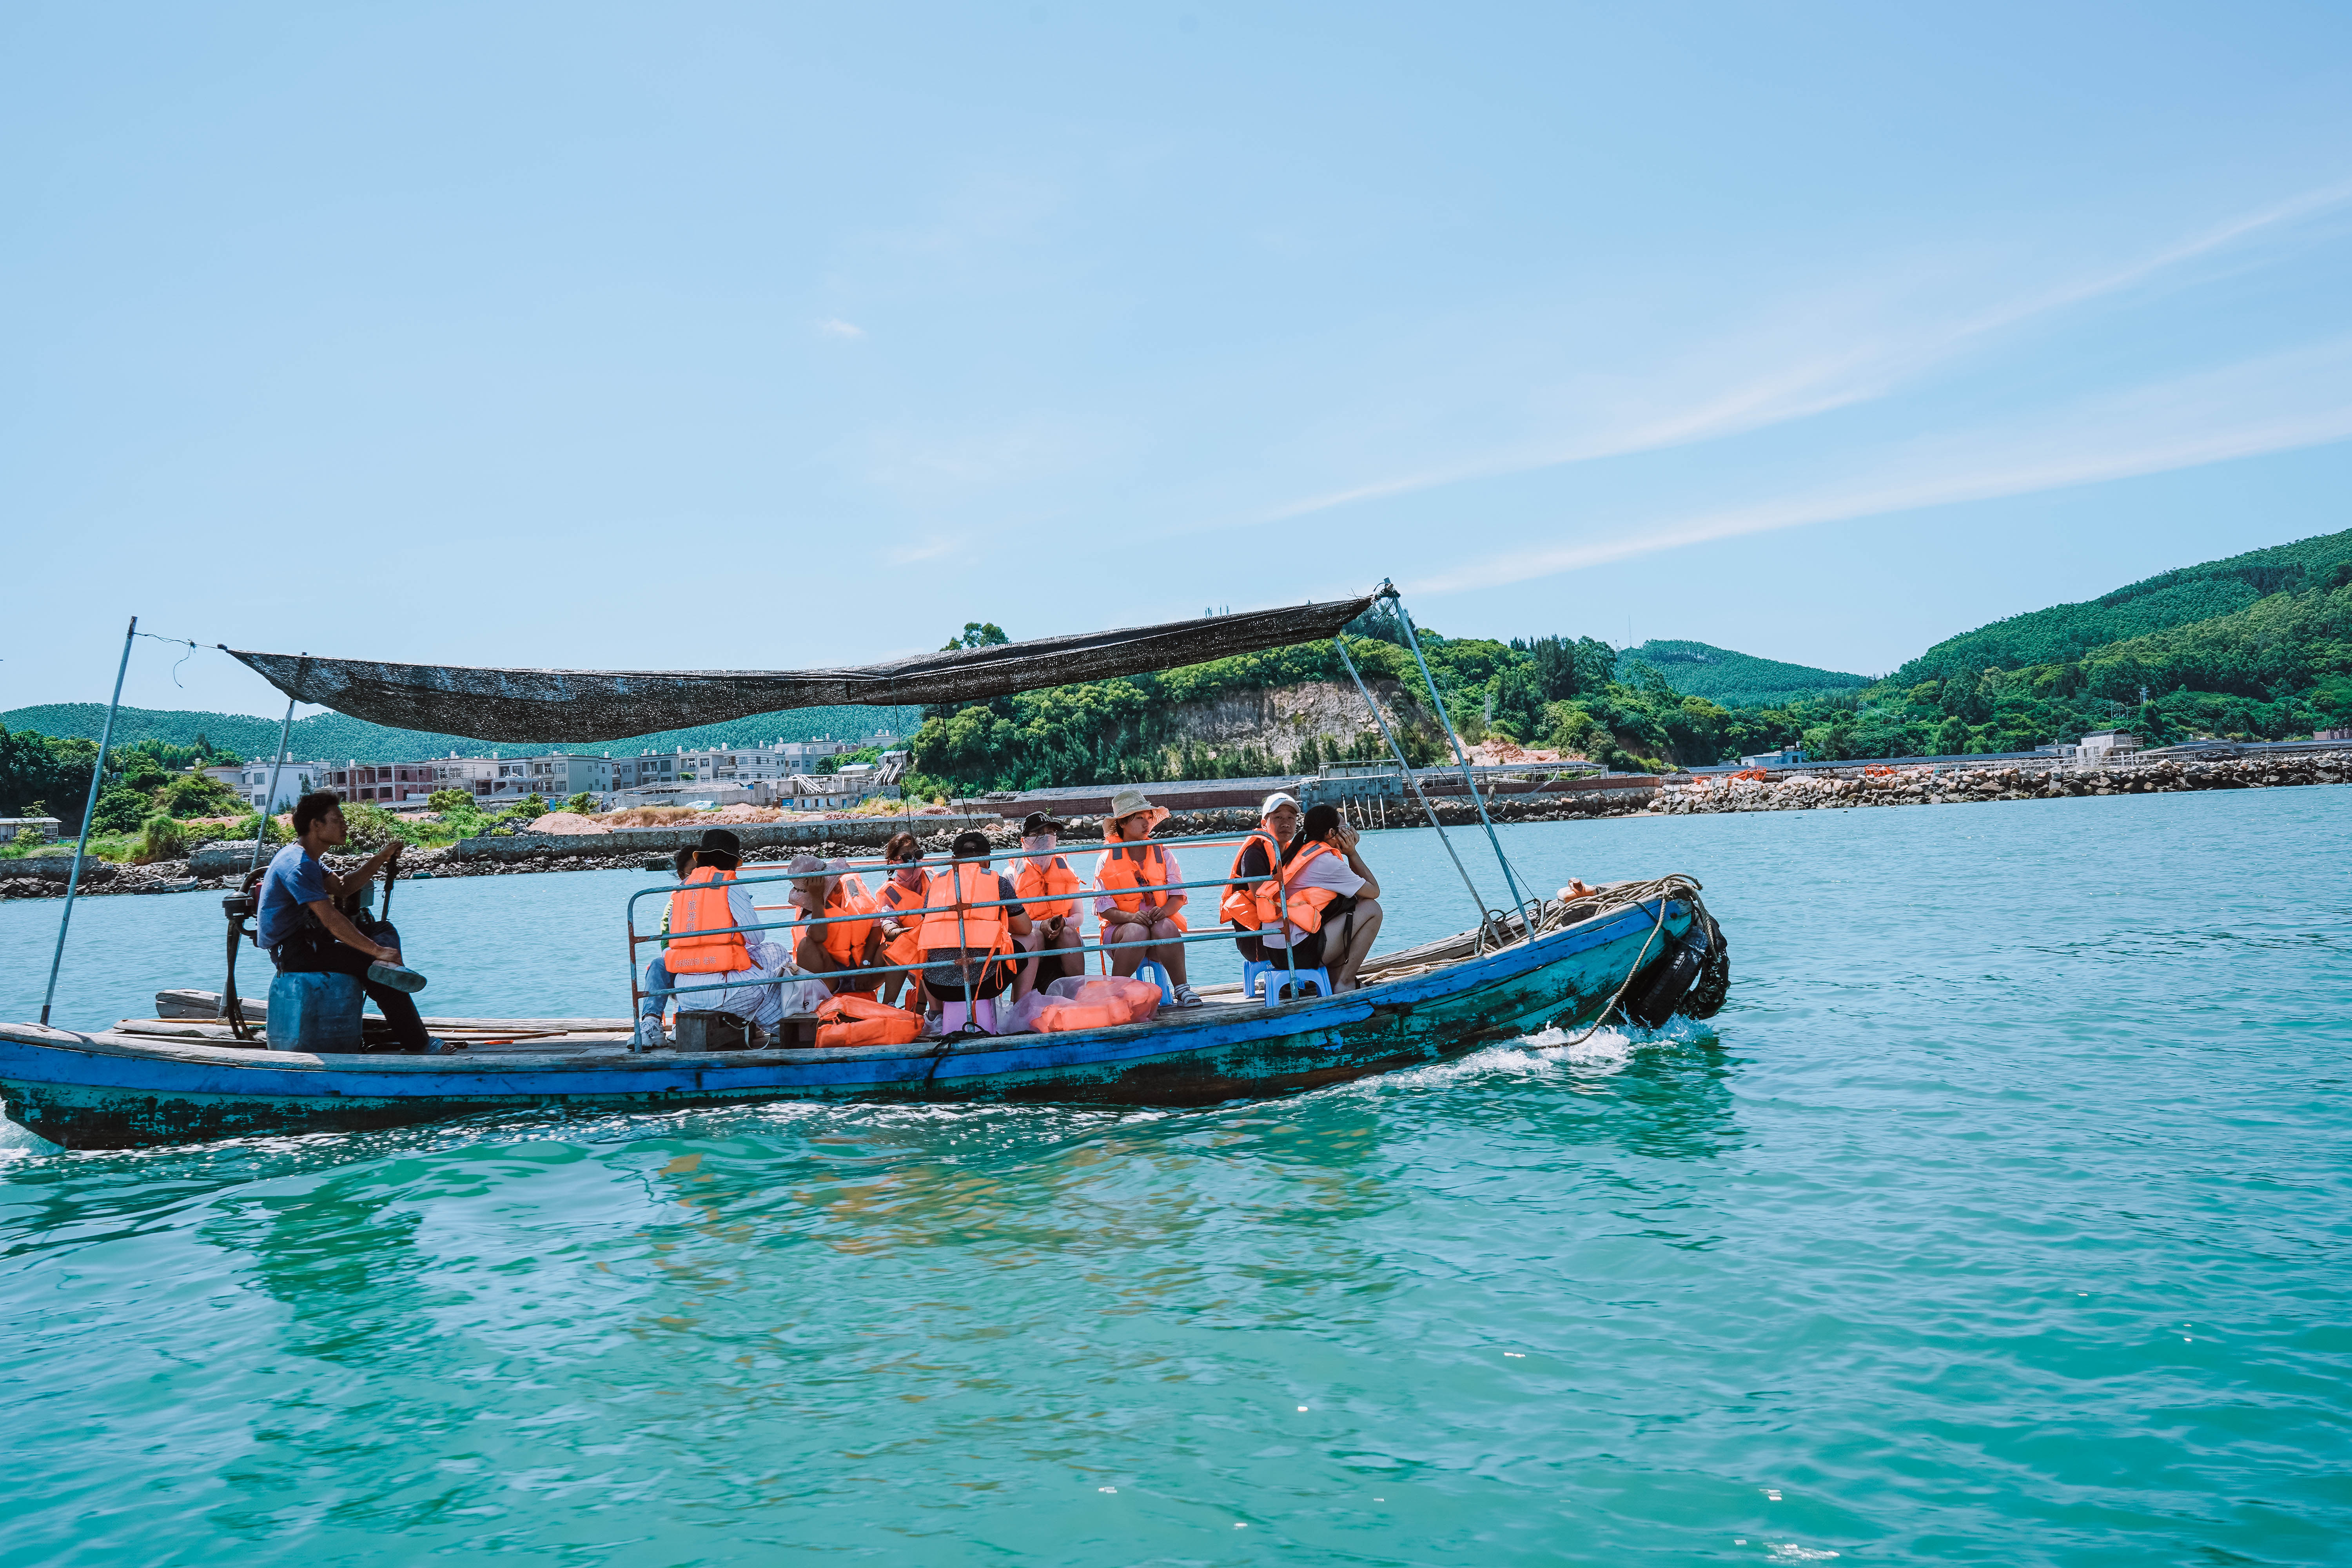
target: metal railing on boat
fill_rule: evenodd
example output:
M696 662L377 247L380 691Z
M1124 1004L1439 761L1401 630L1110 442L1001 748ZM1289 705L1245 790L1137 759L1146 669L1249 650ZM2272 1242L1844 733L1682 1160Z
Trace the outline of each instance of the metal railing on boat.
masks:
M772 979L742 983L719 982L663 988L655 994L666 998L711 992L737 992L814 979L831 982L844 979L911 974L953 963L961 974L970 1005L973 971L997 962L1016 967L1048 957L1075 958L1083 964L1090 956L1101 954L1106 970L1112 966L1108 955L1118 952L1230 941L1248 933L1221 923L1210 929L1139 942L1080 943L1074 947L1022 949L969 958L970 945L960 942L956 957L921 960L912 963L856 966L816 973L782 972ZM898 917L877 910L821 916L800 914L787 920L679 931L673 930L640 933L634 923L637 900L649 897L669 898L686 889L684 884L640 889L629 896L626 917L633 1016L637 1016L646 995L635 953L644 943L668 944L683 936L709 937L788 930L800 933L835 924L871 924ZM742 888L782 882L822 882L874 869L888 874L911 867L922 869L929 858L892 862L877 855L827 859L822 870L776 870L759 875L736 875L720 886ZM1137 886L1117 895L1273 883L1277 889L1278 920L1288 926L1287 888L1276 868L1263 876L1228 875ZM1241 847L1264 834L1228 831L1166 838L1105 839L1102 853L1125 847ZM1029 860L1036 858L1024 847L946 859L947 868ZM1020 907L1036 900L1017 898L955 902L961 936L962 910ZM1088 900L1114 896L1112 892L1083 881L1072 898ZM911 923L935 911L928 906L912 906L904 914ZM1297 969L1292 947L1279 948L1285 970ZM739 870L785 866L786 862L744 862ZM1070 857L1058 844L1045 858L1067 860ZM789 904L755 904L754 911L798 907ZM1097 910L1097 929L1105 921Z

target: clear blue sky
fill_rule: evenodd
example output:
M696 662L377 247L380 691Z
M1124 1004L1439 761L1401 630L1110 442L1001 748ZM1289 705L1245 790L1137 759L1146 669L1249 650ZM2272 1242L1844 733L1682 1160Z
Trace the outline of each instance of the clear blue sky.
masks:
M1803 662L1876 673L1949 633L2187 563L2352 523L2352 10L2318 5L1276 7L1177 3L1119 6L31 5L0 9L0 473L9 580L0 706L104 698L122 624L263 648L481 664L792 668L931 647L970 617L1034 635L1344 594L1391 574L1424 622L1450 633L1686 637ZM216 653L186 661L142 643L126 701L274 713L268 689Z

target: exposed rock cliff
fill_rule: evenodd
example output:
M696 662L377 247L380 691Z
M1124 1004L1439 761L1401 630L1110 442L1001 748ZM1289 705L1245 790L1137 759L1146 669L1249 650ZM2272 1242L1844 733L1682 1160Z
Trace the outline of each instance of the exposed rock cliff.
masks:
M1377 742L1379 728L1354 686L1321 681L1223 695L1213 700L1179 705L1170 715L1175 744L1190 743L1205 749L1252 748L1266 752L1278 769L1286 767L1313 741L1321 753L1346 749L1369 734ZM1370 683L1393 725L1402 731L1436 731L1436 719L1428 708L1395 682L1374 681Z

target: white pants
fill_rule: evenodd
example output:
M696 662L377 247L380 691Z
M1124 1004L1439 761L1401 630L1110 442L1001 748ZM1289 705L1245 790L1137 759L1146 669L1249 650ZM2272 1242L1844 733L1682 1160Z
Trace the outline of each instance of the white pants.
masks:
M787 1013L812 1014L831 994L822 981L808 978L791 960L788 950L772 942L754 942L747 948L758 967L722 973L678 976L673 984L700 985L724 984L729 989L698 991L676 997L676 1005L684 1010L712 1010L730 1012L772 1030Z

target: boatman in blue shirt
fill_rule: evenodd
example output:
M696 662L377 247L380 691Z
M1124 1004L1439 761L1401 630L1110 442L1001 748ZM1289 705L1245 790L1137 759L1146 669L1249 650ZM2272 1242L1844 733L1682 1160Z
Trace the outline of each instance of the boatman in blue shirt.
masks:
M435 1053L439 1044L429 1037L408 992L422 984L422 977L403 966L397 931L388 923L372 921L366 931L340 906L388 865L395 866L403 845L396 839L347 876L327 868L320 857L349 837L338 794L324 790L302 795L291 814L296 842L281 848L270 861L261 884L256 939L272 956L280 973L344 973L357 977L391 1027L399 1052Z

